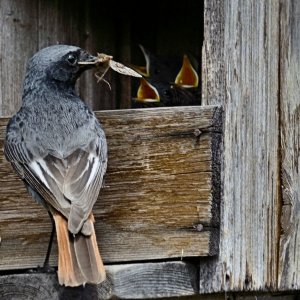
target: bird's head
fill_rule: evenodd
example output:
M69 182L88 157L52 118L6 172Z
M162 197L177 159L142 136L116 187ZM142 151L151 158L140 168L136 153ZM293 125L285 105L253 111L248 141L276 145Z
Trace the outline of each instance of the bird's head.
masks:
M82 62L93 62L98 58L91 55L84 50L76 46L62 45L54 45L42 49L32 56L29 60L27 66L25 82L25 90L27 84L31 85L38 81L54 82L73 85L82 73L84 71L96 65L93 64L79 64Z

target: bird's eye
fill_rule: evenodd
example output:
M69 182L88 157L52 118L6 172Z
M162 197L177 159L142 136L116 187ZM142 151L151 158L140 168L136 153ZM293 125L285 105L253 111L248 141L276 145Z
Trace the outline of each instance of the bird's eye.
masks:
M69 64L73 66L77 63L77 59L73 54L69 54L67 57L67 59L66 59Z

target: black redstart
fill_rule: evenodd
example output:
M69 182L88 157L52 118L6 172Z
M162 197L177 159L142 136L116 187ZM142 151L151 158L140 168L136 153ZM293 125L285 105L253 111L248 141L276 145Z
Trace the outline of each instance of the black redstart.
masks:
M96 59L81 48L67 45L55 45L43 49L36 53L28 62L24 85L24 89L21 108L11 119L8 124L5 145L5 155L7 159L24 182L29 194L38 202L44 205L54 218L57 237L59 254L58 263L58 273L59 283L66 286L77 286L87 283L99 283L105 280L106 274L98 248L96 239L92 209L97 199L107 167L107 145L104 131L94 114L75 92L75 82L84 71L93 66L93 64L80 64L80 62L92 61Z

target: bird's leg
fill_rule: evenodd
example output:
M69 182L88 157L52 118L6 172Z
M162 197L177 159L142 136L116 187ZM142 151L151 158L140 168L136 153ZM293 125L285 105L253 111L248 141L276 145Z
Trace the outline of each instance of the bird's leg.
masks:
M52 229L49 242L47 251L46 256L44 262L43 268L45 271L49 271L51 269L49 265L49 260L51 252L53 242L55 231L55 223L52 215L49 210L48 213L50 217L52 225Z

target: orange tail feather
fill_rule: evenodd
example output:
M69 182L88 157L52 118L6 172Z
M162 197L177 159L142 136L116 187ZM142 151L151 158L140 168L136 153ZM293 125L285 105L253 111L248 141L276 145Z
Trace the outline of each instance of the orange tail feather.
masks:
M79 233L74 237L68 230L68 224L66 219L59 213L54 213L53 216L55 221L57 237L59 258L58 256L58 277L60 285L71 286L76 286L83 285L86 283L98 284L106 279L105 269L98 248L96 239L95 230L89 237ZM92 213L89 218L93 225L94 220Z

